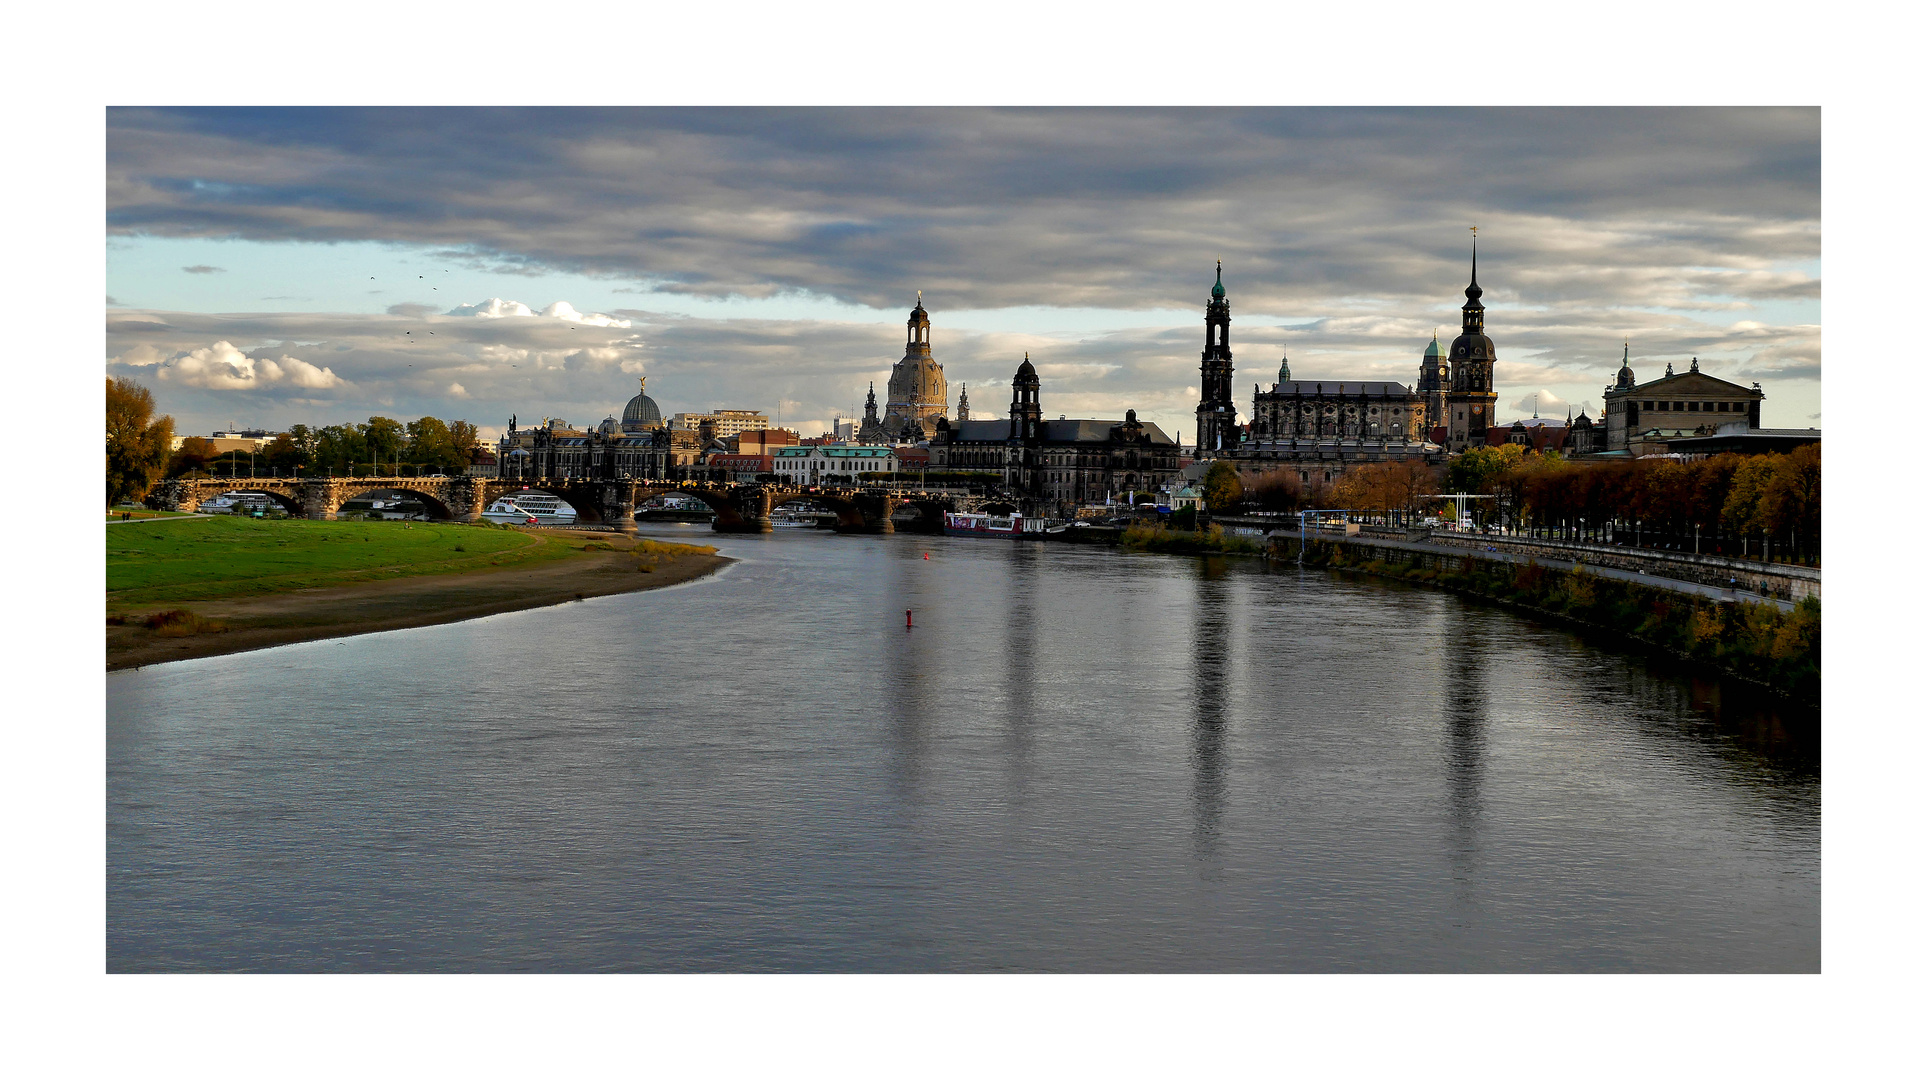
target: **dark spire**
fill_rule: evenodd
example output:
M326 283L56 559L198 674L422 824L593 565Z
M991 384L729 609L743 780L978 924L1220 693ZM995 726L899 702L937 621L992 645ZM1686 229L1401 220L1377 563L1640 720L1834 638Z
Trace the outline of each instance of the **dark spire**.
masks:
M1212 290L1212 295L1214 299L1223 299L1226 295L1222 280L1222 261L1218 259L1217 266L1217 279Z
M1473 235L1473 245L1471 281L1465 292L1468 299L1476 301L1482 294L1482 288L1478 285L1476 275L1477 253L1476 248L1477 228L1475 225L1472 229Z

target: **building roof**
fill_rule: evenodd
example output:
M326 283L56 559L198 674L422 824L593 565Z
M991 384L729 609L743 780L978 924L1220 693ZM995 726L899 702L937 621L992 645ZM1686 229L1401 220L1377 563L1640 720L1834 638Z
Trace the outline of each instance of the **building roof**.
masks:
M1737 391L1747 396L1763 398L1765 394L1756 387L1750 388L1706 373L1696 368L1686 371L1669 374L1649 382L1618 387L1606 391L1607 396L1618 398L1657 392L1662 393L1679 393L1685 388L1679 384L1689 382L1700 382L1714 384L1707 389L1717 388L1728 392ZM1665 390L1658 389L1673 384Z
M786 458L808 457L814 454L836 458L879 458L892 456L892 449L887 447L837 445L813 445L811 446L782 446L774 447L773 457Z
M1342 381L1294 380L1274 384L1274 389L1268 393L1281 395L1366 397L1411 397L1411 391L1404 384L1387 381Z
M1743 432L1729 432L1703 436L1675 438L1668 441L1668 450L1681 453L1716 453L1728 451L1754 453L1791 450L1801 446L1821 442L1821 429L1755 429Z
M1042 433L1045 443L1106 443L1110 441L1112 429L1122 426L1126 421L1119 419L1060 419L1042 421ZM954 443L1006 442L1009 438L1010 421L1006 418L991 420L974 420L954 422L950 426ZM1140 421L1140 427L1153 446L1177 446L1176 442L1155 423Z

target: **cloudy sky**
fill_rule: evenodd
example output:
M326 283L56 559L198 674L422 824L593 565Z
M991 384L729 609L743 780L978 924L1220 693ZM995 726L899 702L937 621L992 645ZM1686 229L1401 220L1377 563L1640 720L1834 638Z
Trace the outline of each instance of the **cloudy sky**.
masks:
M146 383L184 431L436 415L499 429L511 415L592 423L621 408L643 374L664 411L759 407L809 435L854 412L902 352L904 318L922 289L952 393L968 382L975 413L1002 414L1011 373L1028 350L1040 371L1047 415L1120 416L1127 407L1191 439L1204 306L1217 259L1225 264L1241 412L1287 354L1296 378L1413 380L1426 343L1455 335L1475 223L1503 418L1598 405L1626 341L1642 382L1697 355L1704 371L1764 388L1767 426L1820 426L1820 118L1818 109L692 110L109 109L107 117L107 371Z

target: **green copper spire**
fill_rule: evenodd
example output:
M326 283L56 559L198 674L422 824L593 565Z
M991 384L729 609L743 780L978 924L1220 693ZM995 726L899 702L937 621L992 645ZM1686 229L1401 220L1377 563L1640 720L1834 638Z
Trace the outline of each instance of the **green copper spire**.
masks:
M1281 357L1281 363L1278 381L1282 383L1292 381L1288 363L1288 355Z
M1225 290L1222 281L1222 261L1219 260L1217 266L1217 280L1212 290L1212 295L1214 299L1223 299L1225 296Z

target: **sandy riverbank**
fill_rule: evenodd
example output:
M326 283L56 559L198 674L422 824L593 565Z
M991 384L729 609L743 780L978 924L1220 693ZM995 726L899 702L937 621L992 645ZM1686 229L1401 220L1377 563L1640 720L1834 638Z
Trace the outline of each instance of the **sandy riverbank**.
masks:
M640 571L637 556L627 551L586 552L563 561L525 569L427 576L296 591L242 599L171 604L227 626L227 630L169 638L141 625L107 626L106 669L113 670L258 649L297 642L439 624L574 601L583 598L665 587L708 575L732 561L724 556L693 554L660 559L648 573Z

